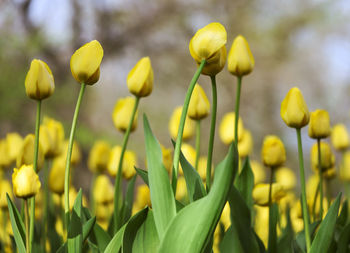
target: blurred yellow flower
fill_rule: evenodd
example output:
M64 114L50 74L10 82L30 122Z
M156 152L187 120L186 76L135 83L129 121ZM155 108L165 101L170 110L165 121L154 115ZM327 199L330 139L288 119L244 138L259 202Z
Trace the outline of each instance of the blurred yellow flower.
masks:
M231 218L230 207L228 202L227 201L222 212L221 216L220 221L224 226L224 230L227 231L227 230L231 225Z
M138 97L144 97L148 96L152 92L153 86L153 70L151 65L151 61L149 57L142 57L137 63L129 73L127 77L127 84L129 91L133 94Z
M350 151L346 151L343 155L343 161L341 166L340 167L340 179L345 182L350 182Z
M221 121L219 129L219 135L221 139L222 142L227 145L231 144L234 140L235 124L234 126L235 118L235 114L234 112L230 112L226 114L225 114ZM243 137L244 129L243 122L240 116L239 115L238 124L238 143Z
M186 198L187 196L187 188L185 178L183 176L179 176L177 181L177 185L175 197L178 200L182 200Z
M9 154L8 146L6 140L7 139L0 139L0 169L4 169L2 168L7 167L11 164L11 162Z
M198 30L191 40L189 44L189 50L191 55L198 65L200 64L202 60L206 60L206 64L202 71L202 73L206 75L213 76L220 72L223 68L226 62L227 54L225 45L227 41L227 34L225 28L219 23L211 23L206 26Z
M61 154L64 140L64 129L62 123L53 119L48 117L44 117L43 123L40 128L40 141L42 145L45 155L45 157L52 158L57 156ZM41 128L43 128L43 135L41 135Z
M74 141L73 143L71 159L71 165L74 167L78 165L80 163L81 159L81 150L79 145L77 141ZM63 143L63 147L61 155L59 157L64 160L65 163L66 161L69 141L67 140L66 139Z
M254 175L254 184L262 183L264 182L266 178L266 174L265 170L261 164L258 161L252 160L251 159L250 163L252 171Z
M206 180L206 174L207 162L207 158L206 156L202 156L199 158L198 165L198 171L197 171L201 178L204 183ZM214 174L214 171L212 167L211 172L211 176L215 175Z
M333 146L336 150L341 151L346 150L350 145L349 135L346 126L343 124L337 124L332 128L331 135L331 141Z
M241 35L238 35L233 42L230 50L228 56L228 68L229 72L236 76L240 77L248 74L253 70L255 63L255 61L250 49L249 45L245 38Z
M12 200L12 188L10 182L6 180L1 180L0 183L0 209L6 209L8 208L6 195L7 193Z
M308 179L306 183L306 195L310 197L310 198L314 198L315 194L316 196L316 191L318 190L319 182L319 176L316 174L312 174Z
M335 167L333 167L323 172L323 177L329 180L335 178L337 174L337 171Z
M15 196L19 198L25 198L23 199L29 198L35 196L38 192L41 186L41 184L38 176L35 172L33 168L33 165L22 165L19 169L15 168L12 177L13 191Z
M160 144L162 152L163 162L164 165L168 172L171 173L172 169L173 162L172 157L172 149L168 149L166 148L161 144Z
M72 56L70 62L70 66L72 74L74 78L77 82L82 83L89 85L93 85L99 80L100 72L100 66L103 56L103 48L97 40L90 41L92 42L87 43L81 47L77 50L75 52Z
M278 169L277 169L275 173L276 182L282 185L285 190L287 191L291 191L295 188L296 184L296 177L294 171L286 167L282 167Z
M147 185L143 184L144 185L140 185L137 189L136 197L134 202L133 205L132 214L134 214L145 207L146 206L152 207L150 206L152 206L151 202L150 191Z
M274 168L281 166L286 160L286 153L283 142L282 142L278 136L273 135L269 135L264 138L263 146L261 151L261 155L264 165L269 167Z
M136 173L136 171L134 167L137 166L137 159L136 155L133 151L127 150L126 150L124 154L124 157L122 167L122 176L126 179L128 180L133 177ZM116 177L118 171L118 167L121 153L121 148L120 146L116 146L114 147L113 147L110 154L110 158L107 166L108 172L112 177Z
M26 76L25 81L25 85L26 93L29 98L37 100L41 100L47 98L53 94L55 88L53 75L48 65L44 62L37 59L32 60L30 68Z
M106 175L98 175L96 179L93 191L94 200L97 205L101 205L99 204L105 205L111 202L113 202L114 194L114 188L109 179Z
M198 84L196 84L193 91L189 105L188 112L188 117L194 120L200 120L208 116L210 112L210 103L202 87Z
M21 147L16 160L16 164L17 168L19 168L23 165L33 165L34 152L34 148L35 136L32 134L28 134L24 139L22 147ZM44 154L41 143L39 141L38 153L37 168L38 172L43 167L44 161Z
M124 98L120 98L115 105L112 116L115 127L119 130L123 132L125 132L127 129L129 125L130 120L131 120L133 108L135 104L135 98L133 97L126 97ZM138 112L137 111L134 120L132 124L131 131L133 131L136 129L137 125Z
M246 129L243 130L242 138L238 143L238 153L241 158L242 156L242 158L250 155L252 151L253 147L253 140L252 135L250 131Z
M291 88L282 102L281 107L280 114L283 120L286 124L287 126L298 129L303 127L309 123L309 118L310 118L308 109L301 92L297 87L293 87L292 90Z
M93 172L103 172L107 170L107 168L110 156L111 148L109 144L104 141L98 141L96 142L95 142L91 150L90 151L88 161L88 165L89 169Z
M175 140L177 138L178 130L179 125L182 111L182 106L178 106L180 107L176 107L172 114L172 115L169 122L169 130L171 138ZM193 120L192 120L187 116L185 124L183 133L183 137L182 137L184 140L189 139L193 136L194 132L195 125Z
M21 146L22 146L23 142L23 138L17 133L13 132L14 133L8 133L6 136L6 140L7 146L8 156L11 161L11 163L15 161L17 157Z
M266 206L270 203L268 203L269 199L269 191L270 185L268 184L256 184L253 190L253 198L256 204L260 206ZM272 203L277 202L286 195L286 191L280 183L274 183L272 184L272 188L271 197Z
M331 133L330 122L329 113L325 110L318 109L313 112L311 112L310 117L310 121L309 126L308 133L311 138L316 139L327 138Z
M52 167L49 174L49 179L48 184L51 191L57 194L62 195L64 192L65 169L65 159L54 159L53 164L52 162Z
M313 170L318 171L320 167L322 171L324 171L333 167L335 163L335 157L332 152L330 145L327 143L322 141L320 142L321 156L321 167L320 164L319 166L318 155L318 146L317 142L313 144L312 148L310 153L311 167Z
M188 162L194 167L196 158L196 150L190 145L191 144L183 143L181 147L181 151ZM180 166L180 171L179 169L180 175L183 175L183 172L181 164Z

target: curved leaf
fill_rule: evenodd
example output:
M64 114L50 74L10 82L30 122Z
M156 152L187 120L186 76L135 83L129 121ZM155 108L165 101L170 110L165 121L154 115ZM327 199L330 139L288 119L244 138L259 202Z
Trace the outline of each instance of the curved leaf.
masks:
M14 237L16 243L17 249L19 253L26 253L25 244L25 234L24 225L19 213L17 209L10 198L8 194L6 193L7 200L8 204L8 208Z

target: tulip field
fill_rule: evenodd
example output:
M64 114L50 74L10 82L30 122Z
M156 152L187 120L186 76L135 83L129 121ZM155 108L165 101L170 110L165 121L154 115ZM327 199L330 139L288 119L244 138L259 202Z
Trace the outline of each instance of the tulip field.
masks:
M280 103L280 119L295 136L295 148L298 152L299 174L284 165L289 158L281 136L272 133L263 137L260 160L252 160L253 136L240 117L240 100L244 95L244 77L254 71L255 61L247 39L241 35L235 37L227 53L227 31L221 23L210 23L197 31L189 41L189 52L194 60L192 80L188 80L188 90L183 96L184 105L174 108L168 127L172 146L166 146L158 141L154 123L148 119L149 112L139 115L139 110L145 97L152 96L152 91L157 88L150 56L141 58L129 72L126 81L130 96L119 98L114 107L112 118L115 128L123 134L123 141L114 147L104 140L94 140L85 164L92 176L87 195L73 185L74 168L82 161L81 148L75 137L84 95L89 92L89 87L99 82L104 50L99 41L93 40L83 45L72 54L70 61L71 74L77 83L75 88L80 90L74 110L69 134L65 134L63 124L58 119L42 115L43 102L55 93L55 80L49 65L43 60L33 58L24 81L23 90L36 108L36 118L33 133L23 136L15 132L6 133L0 141L0 252L39 253L53 252L62 253L90 252L95 253L137 252L148 253L221 253L304 252L309 253L330 252L345 253L350 251L350 139L345 125L341 123L331 125L330 114L324 107L309 113L307 99L298 87L291 88ZM227 70L237 84L232 106L235 110L225 114L222 119L217 119L217 76ZM145 164L137 163L140 154L128 149L129 140L137 126L143 129ZM313 141L310 158L311 165L304 163L304 157L302 131ZM215 163L214 140L226 144L226 153L221 162ZM211 82L211 94L207 94L198 81L201 74ZM210 120L209 138L203 138L203 119ZM329 186L331 181L336 181L341 191L337 192ZM201 142L208 139L208 150L201 149ZM312 177L306 178L305 172L311 166ZM194 147L186 141L194 137Z

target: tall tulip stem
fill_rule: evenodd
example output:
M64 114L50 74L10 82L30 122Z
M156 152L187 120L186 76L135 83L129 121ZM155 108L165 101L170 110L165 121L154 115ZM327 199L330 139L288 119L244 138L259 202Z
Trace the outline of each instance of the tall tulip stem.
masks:
M29 237L30 239L29 230L30 230L29 225L29 214L28 201L26 198L24 203L25 207L25 221L26 237L26 252L29 253L31 252L30 240Z
M114 202L114 211L113 215L114 221L114 232L116 233L120 227L121 225L121 221L117 218L121 216L119 212L120 210L119 201L120 203L120 198L122 194L121 189L121 179L123 160L131 130L135 116L136 114L140 99L140 97L136 97L129 124L127 129L124 135L120 157L116 176L115 181Z
M86 86L86 84L82 83L75 110L72 123L69 141L67 154L65 170L65 182L64 187L65 211L65 226L64 226L68 231L70 221L69 206L69 193L70 171L70 165L73 148L74 139L75 135L76 128L78 116L79 113L82 100Z
M310 233L309 226L309 216L308 212L306 195L305 178L304 165L303 154L302 145L301 134L301 130L302 129L298 128L296 130L297 134L298 146L299 164L300 174L301 192L302 208L304 224L305 236L307 251L308 252L309 252L311 245Z
M319 183L320 201L320 212L319 214L321 222L323 218L323 175L321 159L321 146L320 139L317 139L318 155L318 161L319 179Z
M237 82L236 97L235 114L235 123L234 136L234 140L237 146L238 142L238 123L239 115L240 101L241 87L242 81L242 77L240 76L238 77L237 78Z
M198 170L198 166L200 154L200 146L201 130L200 126L201 124L201 120L196 120L196 154L195 165L195 169Z
M198 79L206 63L206 60L202 60L195 73L192 79L188 88L183 106L182 112L180 120L176 142L175 146L173 163L172 180L172 188L175 195L176 192L177 178L179 166L180 152L181 151L182 137L183 135L185 122L188 110L189 104L193 90Z

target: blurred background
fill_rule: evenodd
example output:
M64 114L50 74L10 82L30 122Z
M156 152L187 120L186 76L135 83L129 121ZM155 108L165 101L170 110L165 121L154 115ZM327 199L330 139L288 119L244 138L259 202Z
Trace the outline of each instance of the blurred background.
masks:
M186 90L197 66L189 53L188 44L195 31L211 22L221 22L228 32L228 51L236 35L242 34L249 42L256 64L252 73L243 79L240 113L246 128L251 130L254 138L254 152L251 158L260 160L260 150L264 136L268 134L278 134L285 144L287 151L287 165L298 173L297 158L297 147L295 131L284 124L279 114L281 101L291 87L298 86L302 91L310 111L320 108L329 110L332 123L349 123L350 91L350 5L348 0L283 0L279 1L267 0L178 0L174 1L122 0L0 0L0 138L4 138L8 132L17 131L23 136L34 131L36 103L25 96L24 79L33 58L39 58L48 63L54 73L56 88L54 95L43 102L43 114L59 120L64 124L67 139L79 88L70 73L69 61L73 52L83 44L93 39L99 40L105 50L101 68L101 77L98 83L86 90L79 119L76 137L83 150L83 162L79 170L87 179L75 178L77 186L89 187L90 173L82 173L87 171L86 160L92 144L99 139L107 140L111 145L121 144L123 135L114 128L111 116L116 100L129 95L126 83L127 74L141 57L150 56L154 71L154 91L150 96L141 100L138 129L131 136L128 147L138 153L139 167L144 168L145 155L142 122L142 114L147 113L154 132L161 143L167 147L171 147L168 122L173 109L183 103ZM234 110L236 79L225 69L217 76L218 96L218 127L223 114ZM217 133L215 142L214 163L221 161L228 148L222 144ZM202 153L207 151L210 118L203 121ZM312 142L303 128L305 163L309 169L309 153ZM210 78L201 75L199 81L211 99Z

